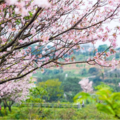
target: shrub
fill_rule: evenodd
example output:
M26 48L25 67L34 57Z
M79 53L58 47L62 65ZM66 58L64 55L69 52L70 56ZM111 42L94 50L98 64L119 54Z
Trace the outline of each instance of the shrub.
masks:
M93 67L89 69L89 73L93 75L97 75L99 73L99 69L95 68L97 67Z

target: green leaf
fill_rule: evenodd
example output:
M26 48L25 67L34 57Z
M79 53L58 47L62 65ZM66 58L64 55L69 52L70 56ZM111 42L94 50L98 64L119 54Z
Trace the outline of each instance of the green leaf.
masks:
M100 100L103 100L110 97L110 94L113 93L109 90L111 89L105 88L98 90L96 93L99 97Z
M111 98L113 101L120 100L120 92L115 92L117 93L113 93L111 96Z
M21 22L18 18L15 22L18 26Z
M97 109L100 111L104 112L108 114L112 114L115 115L115 113L113 109L111 107L107 105L105 105L98 103L97 105Z
M112 87L111 89L110 86L105 84L106 83L101 82L101 84L95 87L96 90L100 90L104 88L105 89L109 89L107 90L113 91Z
M30 17L34 16L33 15L33 14L30 10L29 13Z
M82 103L83 101L87 102L85 101L93 102L94 100L89 93L81 92L77 94L73 99L74 102L77 103Z

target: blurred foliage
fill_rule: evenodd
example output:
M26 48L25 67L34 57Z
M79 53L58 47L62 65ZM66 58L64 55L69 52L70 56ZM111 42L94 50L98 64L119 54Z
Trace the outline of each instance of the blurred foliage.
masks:
M47 97L45 94L44 97L45 100L50 102L51 101L57 101L61 98L63 97L63 91L61 87L61 82L57 79L51 79L49 80L48 80L44 82L40 82L38 86L39 87L40 87L44 88L47 92Z
M74 102L81 103L83 102L81 101L90 101L90 103L92 102L96 103L96 106L99 111L109 114L111 114L115 117L119 119L120 119L120 92L113 92L113 89L111 88L107 85L103 83L102 83L94 88L97 90L94 94L94 95L92 94L81 92L77 94L74 98Z
M81 72L81 74L82 76L87 74L87 69L83 68Z
M106 83L101 82L98 86L95 87L95 90L100 90L104 88L109 90L113 91L113 90L110 86L105 84Z
M105 45L99 45L98 50L98 52L102 52L106 50L108 48L107 44L103 44Z
M73 108L42 108L42 109L38 107L13 107L13 109L12 113L7 115L7 116L0 117L0 119L9 119L7 120L14 119L20 120L25 119L33 119L31 120L35 119L39 120L43 119L47 120L52 119L69 120L98 120L117 120L113 115L109 115L105 113L99 112L95 106L94 104L91 104L81 109Z
M90 73L88 74L95 75L99 74L99 69L95 67L91 67L88 72Z
M103 112L114 115L115 117L120 119L120 92L113 92L108 88L107 87L105 88L106 87L99 89L96 93L97 96L98 94L98 98L100 101L101 102L97 104L97 109Z
M65 95L66 93L67 99L68 101L73 102L73 98L78 92L82 90L79 84L78 84L80 80L79 78L73 77L75 78L69 77L68 77L62 82L61 86L62 84Z
M33 103L38 103L36 102L40 103L43 102L43 96L47 95L45 96L47 96L48 93L47 92L44 88L37 86L37 87L30 89L30 92L29 99L26 100L26 102Z
M94 98L93 100L92 95L88 94L90 93L81 92L77 94L73 99L75 103L79 103L82 104L84 100L85 103L94 103Z

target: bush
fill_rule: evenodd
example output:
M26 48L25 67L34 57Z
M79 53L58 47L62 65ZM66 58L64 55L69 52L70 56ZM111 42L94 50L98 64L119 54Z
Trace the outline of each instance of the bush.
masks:
M7 119L13 119L17 120L22 119L47 119L45 120L51 119L70 120L80 120L84 119L89 120L89 119L94 120L92 119L101 120L99 119L104 120L115 120L115 119L112 115L108 115L104 113L97 111L96 107L92 104L86 105L87 106L81 109L74 108L70 108L70 105L67 103L66 102L68 108L48 108L32 107L13 107L12 110L13 110L12 113L9 113L8 116L5 116L0 119L4 119L2 120ZM65 106L66 105L62 106L65 107Z
M51 114L50 114L45 118L48 119L55 119L70 120L83 120L87 119L85 120L91 120L89 119L94 120L92 119L101 120L99 119L104 120L116 120L112 115L108 115L104 113L97 111L96 107L95 106L91 104L92 105L87 105L87 107L81 109L71 108L61 108L63 109L59 108L61 109L56 108L55 111L51 110Z
M95 68L97 67L93 67L89 69L89 74L96 75L99 73L99 69Z
M82 69L81 75L86 75L87 74L87 70L85 69L86 68Z

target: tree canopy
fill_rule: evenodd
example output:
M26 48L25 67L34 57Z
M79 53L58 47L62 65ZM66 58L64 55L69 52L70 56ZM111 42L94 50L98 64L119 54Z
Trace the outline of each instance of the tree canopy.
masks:
M47 92L48 93L46 97L45 95L45 100L48 101L57 101L58 99L63 97L63 90L61 88L61 82L57 79L52 79L48 80L44 82L40 82L39 85L40 88L44 88Z
M44 68L48 68L52 66L63 66L61 65L80 63L97 64L101 66L112 67L114 68L120 61L114 59L110 62L106 61L106 57L107 57L115 53L114 49L117 45L116 43L117 37L119 33L120 27L116 26L112 28L110 26L114 20L119 20L120 2L119 0L85 0L24 0L0 0L0 84L7 82L12 80L19 79L40 68L44 72ZM71 55L75 50L78 51L82 49L81 45L90 43L95 44L98 40L103 42L109 40L110 44L107 49L107 52L96 52L96 54L90 58L86 60L82 61L76 61ZM35 44L34 51L31 52L31 45ZM36 53L38 54L34 56L33 52ZM96 47L93 51L97 51Z

